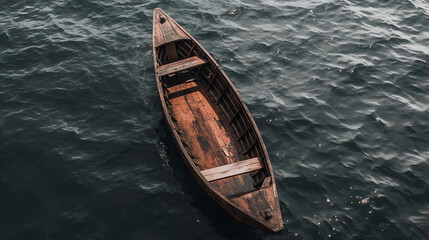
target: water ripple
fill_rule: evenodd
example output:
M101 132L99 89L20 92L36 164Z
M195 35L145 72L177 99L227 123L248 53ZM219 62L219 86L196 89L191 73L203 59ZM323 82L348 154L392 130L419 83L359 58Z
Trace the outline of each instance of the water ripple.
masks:
M0 11L0 157L0 211L9 220L0 222L0 238L11 239L81 238L106 239L167 239L179 236L183 238L248 239L428 239L428 166L429 72L429 4L420 0L359 1L355 0L265 1L247 3L238 1L198 1L108 1L58 1L54 3L29 1L4 2ZM163 120L155 85L152 52L152 10L161 6L211 52L229 76L250 108L267 146L275 173L286 230L278 235L268 235L237 223L219 209L201 190L190 175L175 147Z

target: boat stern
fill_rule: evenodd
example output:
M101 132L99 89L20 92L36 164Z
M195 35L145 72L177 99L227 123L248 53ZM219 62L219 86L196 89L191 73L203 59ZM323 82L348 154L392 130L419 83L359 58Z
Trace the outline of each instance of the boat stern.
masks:
M268 232L275 233L282 231L284 227L279 204L276 192L272 184L271 186L251 192L247 194L236 197L231 199L232 202L245 210L249 215L253 217L253 222L249 224L262 229Z

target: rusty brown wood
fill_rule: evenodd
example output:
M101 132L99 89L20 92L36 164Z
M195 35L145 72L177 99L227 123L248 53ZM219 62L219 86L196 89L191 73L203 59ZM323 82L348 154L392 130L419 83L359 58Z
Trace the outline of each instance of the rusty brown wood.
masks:
M237 220L270 232L277 232L283 230L283 225L275 181L270 160L265 146L255 123L250 113L233 84L211 55L188 33L164 12L160 9L154 9L153 46L155 75L162 108L174 140L190 171L207 194L233 217ZM175 55L183 57L186 49L190 49L190 54L194 53L199 59L203 59L208 66L200 76L201 66L195 71L183 71L196 66L187 63L187 59L171 62ZM247 166L245 158L257 158L260 164L254 172L240 171L231 167L243 164ZM227 175L221 178L215 177L209 182L204 176L204 171L224 167L229 169ZM206 78L213 78L212 90L202 87L201 82L210 83L210 79ZM198 81L187 81L183 78L189 75ZM257 171L263 172L252 177L252 173ZM215 103L223 97L225 98L219 105ZM213 68L216 76L210 77ZM182 74L170 75L180 70ZM164 96L164 90L168 90L168 95ZM236 120L231 124L227 123L232 120Z

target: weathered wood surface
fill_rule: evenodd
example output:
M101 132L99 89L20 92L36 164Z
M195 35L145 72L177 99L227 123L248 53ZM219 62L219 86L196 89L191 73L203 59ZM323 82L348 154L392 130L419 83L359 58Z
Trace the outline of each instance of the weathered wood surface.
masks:
M182 133L182 138L184 138L188 144L188 149L195 158L193 160L200 170L209 169L228 164L240 161L241 157L239 153L239 148L236 142L230 137L232 130L228 124L224 121L225 117L217 106L211 104L209 99L203 87L197 85L196 81L185 81L179 84L175 83L169 88L172 113ZM253 181L250 174L243 174L237 176L216 180L211 182L211 186L226 196L233 195L240 191L247 192L253 190Z
M260 162L260 158L256 157L257 158L253 158L245 160L244 160L230 164L217 167L201 171L202 175L203 174L207 181L212 181L237 175L254 171L262 169L263 167Z
M155 47L158 47L164 44L177 41L179 40L188 39L190 38L182 31L176 27L174 22L172 22L170 18L160 9L155 9L154 12L154 32L155 36L154 37ZM163 20L161 19L165 19L165 21Z
M207 61L196 56L195 56L193 57L192 57L177 61L167 64L160 66L159 66L158 70L158 74L161 78L161 76L165 76L170 74L183 71L192 68L200 66L206 63L207 63Z
M154 59L157 84L163 110L174 139L191 172L208 195L236 219L269 232L277 232L283 230L283 224L273 172L267 151L254 121L234 86L216 62L201 45L172 19L160 9L155 9L153 35ZM171 74L182 71L182 74ZM163 36L165 29L166 37ZM204 64L204 66L193 69ZM178 61L179 57L183 59Z
M275 203L276 203L275 199L277 198L274 194L273 188L265 188L234 198L230 200L241 206L250 212L254 214L259 216L270 223L273 226L280 228L282 227L282 222L279 222L278 219L281 219L281 212L278 208ZM267 218L266 212L268 212L271 217Z

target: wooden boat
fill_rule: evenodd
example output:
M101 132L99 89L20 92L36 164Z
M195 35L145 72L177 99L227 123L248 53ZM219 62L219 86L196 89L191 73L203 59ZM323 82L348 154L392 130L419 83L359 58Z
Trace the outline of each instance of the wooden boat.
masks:
M274 176L267 151L254 120L233 84L210 54L188 33L161 9L157 7L153 13L153 51L156 81L165 117L177 145L188 167L199 183L208 195L237 220L269 232L278 232L283 229L283 225Z

